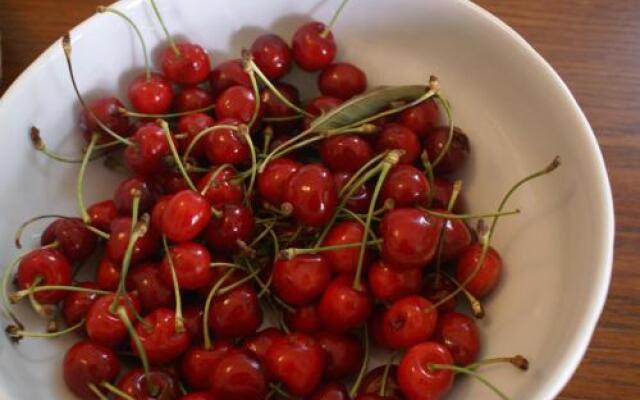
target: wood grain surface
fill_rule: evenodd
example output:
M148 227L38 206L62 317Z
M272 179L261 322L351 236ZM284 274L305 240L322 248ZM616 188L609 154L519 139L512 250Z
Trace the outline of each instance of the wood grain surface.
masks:
M603 150L613 188L617 228L613 279L606 307L586 356L576 374L559 399L624 400L640 399L640 63L640 0L477 0L476 2L501 18L527 39L553 66L568 84L586 113ZM2 35L3 78L0 93L51 43L67 30L91 14L100 2L95 0L0 0L0 31Z

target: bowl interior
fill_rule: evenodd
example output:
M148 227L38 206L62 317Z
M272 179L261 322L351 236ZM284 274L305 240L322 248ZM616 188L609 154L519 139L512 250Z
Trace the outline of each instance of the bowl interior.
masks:
M392 9L386 0L349 3L335 30L340 59L356 63L367 72L371 85L425 82L430 74L439 76L444 92L454 105L454 122L468 131L472 144L472 155L463 177L465 195L472 211L493 211L506 189L522 177L546 165L557 154L564 164L556 173L527 185L514 196L508 208L521 208L522 215L501 219L494 244L504 257L505 268L502 284L486 303L487 317L480 322L484 356L523 354L531 360L531 371L524 373L505 367L486 368L485 376L515 399L551 399L569 378L583 354L604 301L610 273L613 224L612 208L606 172L593 134L572 96L554 72L524 41L490 15L466 1L436 1L396 0ZM32 150L27 136L30 126L37 125L49 146L61 152L77 154L83 144L75 127L78 111L59 44L54 45L17 81L0 102L0 117L5 131L0 178L6 194L0 198L0 209L5 210L5 220L0 229L2 262L6 266L18 253L12 246L13 231L25 218L46 213L75 214L75 189L76 165L55 163ZM172 32L199 43L209 50L214 63L237 56L261 32L274 31L288 40L299 23L314 18L327 21L339 0L300 1L292 0L253 1L162 0L158 2ZM79 86L88 98L113 91L126 100L125 84L141 69L143 57L133 32L120 20L106 14L91 18L72 32L74 62ZM71 398L61 380L61 360L72 339L27 340L16 346L0 338L0 399ZM138 23L155 57L164 37L145 1L125 0L117 5ZM109 198L120 176L95 163L89 168L86 192L87 202ZM451 398L493 399L493 395L479 384L464 379L456 385ZM316 94L308 79L302 90L306 99ZM27 235L36 240L39 226L29 229ZM295 72L292 81L301 83L302 73Z

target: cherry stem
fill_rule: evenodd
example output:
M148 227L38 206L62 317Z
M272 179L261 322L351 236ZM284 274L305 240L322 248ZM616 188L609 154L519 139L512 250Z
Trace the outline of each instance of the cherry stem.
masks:
M109 400L109 398L102 393L95 384L91 383L89 383L88 386L89 388L96 397L100 400Z
M249 129L246 125L241 125L238 131L249 146L251 158L251 166L250 170L251 172L248 185L247 185L245 193L245 204L249 204L251 200L251 196L257 173L257 158L256 151Z
M268 163L277 154L288 147L305 138L315 131L311 128L308 129L276 146L271 152L266 155L263 161L258 169L258 173L262 173L264 169Z
M69 217L61 215L55 214L46 214L31 218L24 222L16 231L14 238L14 243L17 249L21 249L22 247L21 238L24 231L28 226L37 221L44 219L52 218L65 219L73 219L73 217ZM86 228L99 236L108 239L110 234L105 233L90 225L85 225L85 229Z
M13 321L16 326L20 329L24 329L24 326L13 312L11 309L10 305L8 287L10 278L13 274L13 272L21 260L24 256L24 254L17 257L9 266L4 269L2 280L2 285L1 289L2 293L2 305L5 312Z
M322 252L340 250L354 248L360 248L363 242L365 246L379 245L378 244L382 243L382 239L368 241L342 244L341 244L311 248L289 248L281 251L280 254L283 259L289 260L299 255L310 254L316 254Z
M330 21L325 27L325 29L321 32L320 36L323 38L326 38L333 28L343 10L349 1L350 0L343 0L342 2L332 17Z
M197 113L204 113L214 109L216 105L212 104L207 106L200 108L192 110L179 112L160 114L141 113L129 110L125 108L118 108L119 112L129 117L140 118L150 118L161 119L178 118L184 116L191 115Z
M299 114L297 115L282 117L266 117L262 119L265 122L286 122L293 121L304 118L304 115Z
M433 216L441 219L450 220L458 219L459 220L477 219L488 218L494 218L519 214L522 213L520 209L511 210L507 211L501 211L485 213L475 214L454 214L446 212L440 212L432 210L427 209L422 207L417 207L422 211Z
M395 353L392 353L386 365L381 378L381 384L379 392L379 396L382 397L386 396L386 390L389 376L391 368L392 367L394 362L397 355L397 353L393 352Z
M474 296L452 276L443 271L439 271L442 274L458 288L460 288L465 297L469 303L472 313L475 318L480 319L484 318L485 314L484 308L479 300Z
M253 127L260 113L261 102L260 93L260 89L258 83L256 79L255 72L250 63L251 59L251 54L247 51L243 49L242 55L244 66L244 71L248 74L253 91L255 104L254 107L254 111L250 120L248 124L249 128Z
M72 46L69 32L66 32L62 39L62 45L73 88L80 103L83 108L96 123L96 124L108 134L121 143L129 146L134 145L134 143L118 134L111 129L99 119L96 115L87 105L80 93L75 78L71 60Z
M135 399L123 391L118 388L117 386L113 385L110 383L105 381L100 384L101 386L118 397L119 399L126 400L135 400Z
M348 215L359 223L364 227L365 225L365 221L357 214L350 210L346 208L344 208L340 211ZM382 240L377 237L377 236L372 229L369 232L370 241L374 241L377 242L376 246L380 251L381 247Z
M430 163L430 169L433 170L442 160L446 155L449 149L453 139L454 133L454 126L451 108L448 101L439 93L436 97L437 100L439 100L445 110L449 126L449 130L447 140L445 144L434 161Z
M209 314L212 300L224 283L231 275L233 273L233 269L229 269L213 286L210 291L206 299L204 308L203 319L203 328L204 348L208 350L211 348L211 340L208 323L209 318Z
M5 331L12 341L19 341L24 338L45 338L49 339L63 336L79 329L84 325L85 321L84 319L79 322L63 330L52 332L32 332L23 330L14 325L7 326Z
M271 293L270 287L271 281L271 276L266 284L265 284L259 276L259 270L254 270L247 262L247 268L251 273L246 277L254 279L261 288L260 294L264 295L265 294L269 295L268 299L275 301L281 308L292 313L295 312L294 308L289 305L279 298ZM225 288L220 290L222 294L222 290L228 290Z
M159 126L163 129L164 133L172 154L175 162L188 185L193 191L198 192L194 184L185 169L184 165L181 160L174 143L171 134L168 123L165 121L160 119L158 122Z
M367 325L364 325L363 330L364 351L364 355L362 364L357 377L353 384L349 393L351 398L355 398L362 383L365 374L368 368L370 355L370 345L369 340L368 329Z
M255 247L260 241L266 237L273 228L275 224L275 220L271 222L266 224L265 229L262 230L248 246L251 248Z
M278 395L283 397L286 399L292 399L292 398L285 390L281 388L279 384L269 383L269 386L272 392L278 394Z
M97 8L97 12L102 13L108 12L113 14L125 20L129 25L135 32L139 40L143 52L145 65L146 79L149 80L151 75L151 69L148 54L147 47L145 41L141 32L135 23L127 15L120 11L116 9L99 5Z
M259 78L273 93L283 104L297 112L301 114L309 117L313 117L313 115L298 106L294 104L275 87L259 68L252 59L247 59L247 69L252 69Z
M59 162L75 164L80 164L83 160L83 158L72 158L68 156L55 153L53 151L49 150L41 136L38 128L33 125L30 129L29 134L30 140L34 148L48 157ZM91 156L90 160L94 160L103 155L100 154Z
M434 197L435 193L434 188L435 190L435 177L432 166L428 158L428 154L426 150L423 150L420 157L427 179L429 183L429 190L427 194L428 195L427 200L427 207L430 207Z
M183 156L183 160L186 161L196 145L204 136L208 134L217 130L224 129L229 129L233 131L238 131L238 126L232 125L222 124L206 128L199 132L193 139L188 146Z
M259 273L259 270L251 270L250 274L224 287L222 287L218 290L217 295L223 295L228 293L235 289L256 278Z
M87 225L91 220L91 219L86 209L83 196L83 188L84 178L86 171L87 166L95 145L99 137L99 134L93 134L83 158L78 175L76 186L76 195L78 207L83 221Z
M261 155L266 155L268 152L271 142L273 138L274 134L273 128L269 126L268 126L264 129L263 134L263 146ZM262 120L266 120L266 117L265 119Z
M501 357L482 360L472 364L467 365L464 367L470 370L474 370L482 366L494 364L508 363L521 370L526 371L529 367L529 363L528 359L521 355L516 355L512 357Z
M138 334L137 333L127 313L126 309L122 306L118 306L117 313L122 322L128 330L137 350L139 358L140 358L143 368L146 382L149 393L157 393L157 387L151 382L150 377L150 368L146 352Z
M163 235L162 240L165 253L167 258L171 274L174 293L175 303L175 329L176 333L182 333L185 331L184 320L182 310L182 304L180 292L180 288L172 256L165 235Z
M353 187L359 188L359 186L354 185L357 180L369 170L372 166L380 161L386 157L388 152L384 152L371 158L368 162L363 165L359 170L355 172L341 189L339 193L340 198L344 197L348 190Z
M205 196L209 189L213 184L215 180L218 176L224 169L232 167L232 165L227 163L228 164L223 164L217 167L212 173L201 192L200 191L201 196Z
M180 57L181 53L176 44L173 38L170 34L167 28L159 10L154 0L149 0L149 1L158 20L172 49L176 56Z
M277 153L273 153L270 158L270 160L280 158L300 148L306 147L311 144L325 139L325 136L315 136L308 139L303 140L284 149Z
M25 289L9 294L9 301L13 304L18 302L31 293L35 293L45 291L61 291L78 292L96 294L105 295L112 294L112 292L98 289L87 288L76 286L50 285L43 285L39 286L36 286Z
M472 370L466 368L453 365L445 364L429 364L429 368L433 370L448 370L453 371L457 373L461 373L472 377L482 383L491 390L504 400L509 400L511 399L502 392L495 386L486 379Z
M440 278L441 265L442 259L442 255L444 247L444 239L446 235L446 227L449 222L446 218L440 229L439 233L437 255L436 262L436 266L435 285L438 286ZM462 188L462 180L456 180L453 185L452 193L447 206L447 214L450 214L454 207L459 195ZM431 192L431 185L429 192ZM429 203L431 202L429 199Z

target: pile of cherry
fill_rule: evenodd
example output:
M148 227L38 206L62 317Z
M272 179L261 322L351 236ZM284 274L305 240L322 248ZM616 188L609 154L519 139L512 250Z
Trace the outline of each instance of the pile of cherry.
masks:
M337 47L329 23L309 22L297 29L290 46L276 34L260 35L240 59L224 62L212 69L207 53L198 44L174 41L169 35L160 59L162 73L148 69L129 84L130 109L113 96L84 102L72 71L70 37L62 39L70 75L84 111L80 126L88 145L78 161L50 152L34 127L31 136L37 149L60 161L80 163L77 193L80 218L57 217L41 235L41 247L24 254L6 269L3 284L5 309L13 320L6 333L17 343L24 338L79 334L79 341L66 351L62 372L68 388L80 399L262 400L268 398L438 400L450 390L456 376L471 374L504 399L504 395L476 372L485 364L505 362L526 370L527 363L523 356L478 360L481 345L475 320L484 314L480 300L494 290L503 268L499 253L489 245L498 218L518 212L504 210L507 197L525 181L555 169L557 162L517 183L496 211L481 215L462 214L461 183L448 178L463 167L470 151L467 135L452 125L449 103L441 96L437 79L424 86L384 87L367 92L366 74L351 63L334 62ZM103 157L130 170L111 198L85 207L82 190L87 163ZM298 89L282 80L294 66L315 73L320 95L302 105ZM27 330L8 305L25 299L46 321L47 333ZM372 347L390 349L388 363L377 368L369 368ZM490 218L492 225L470 229L467 219ZM137 32L146 55L143 37L127 16L114 9L99 9L124 18ZM14 270L17 289L9 294L8 282ZM163 28L168 32L154 3L150 2ZM467 307L472 316L455 311ZM76 273L90 278L79 282Z

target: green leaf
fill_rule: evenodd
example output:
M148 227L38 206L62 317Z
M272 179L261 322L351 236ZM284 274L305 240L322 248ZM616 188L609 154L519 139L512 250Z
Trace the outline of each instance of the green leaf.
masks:
M406 101L411 102L423 96L428 90L427 86L417 85L411 85L407 86L391 86L380 87L359 96L355 97L336 108L317 118L312 122L311 127L314 131L323 131L340 128L356 123L379 112L392 103L398 101Z

